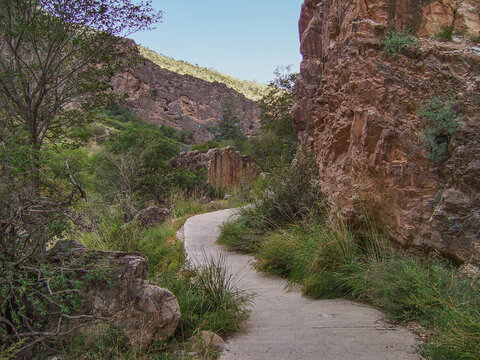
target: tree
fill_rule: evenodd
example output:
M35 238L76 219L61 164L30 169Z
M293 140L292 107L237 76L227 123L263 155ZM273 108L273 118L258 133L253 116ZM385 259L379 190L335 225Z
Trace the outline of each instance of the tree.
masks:
M259 133L250 140L250 152L255 158L264 171L272 171L276 167L282 166L290 163L294 159L298 144L297 138L293 128L292 120L290 112L294 101L294 92L295 84L298 74L291 73L291 69L288 65L287 67L278 67L275 72L275 79L269 83L269 90L262 98L259 103L261 128Z
M133 58L134 52L126 48L124 38L135 31L148 29L161 18L161 13L154 12L150 1L135 3L129 0L0 0L0 261L0 343L22 342L22 350L59 335L61 329L49 330L44 328L50 311L61 318L69 310L72 292L65 289L76 284L57 268L48 265L45 259L46 243L63 232L74 219L70 206L84 192L70 173L66 178L57 178L45 163L44 154L58 145L71 145L71 141L65 136L73 126L84 123L92 117L95 109L111 98L110 77ZM66 160L67 173L69 168Z
M235 104L232 98L227 98L222 107L223 114L218 124L214 127L213 131L214 135L214 140L218 141L227 140L239 139L244 140L245 136L242 131L239 124L240 120L234 113L235 108Z
M285 67L279 67L274 71L275 79L269 83L269 89L266 95L260 100L259 105L261 112L261 116L260 116L262 127L266 128L279 127L283 127L286 125L290 125L292 121L290 111L293 105L295 97L294 91L296 80L299 74L291 72L291 66L287 66Z
M119 56L119 49L123 44L123 38L138 30L149 29L152 24L160 19L161 14L152 13L150 2L134 4L129 0L100 0L84 1L62 0L0 0L0 108L4 114L3 121L9 121L11 127L19 127L27 132L29 142L38 149L46 139L56 141L61 133L74 123L84 119L95 106L104 101L110 87L110 78L126 56Z

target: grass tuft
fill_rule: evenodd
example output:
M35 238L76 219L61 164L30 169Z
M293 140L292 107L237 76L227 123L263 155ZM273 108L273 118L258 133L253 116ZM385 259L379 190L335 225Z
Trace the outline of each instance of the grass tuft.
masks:
M418 39L413 35L407 32L402 32L391 30L385 36L380 43L384 48L384 54L388 56L396 57L399 52L403 51L405 47L410 46L414 46L418 43Z
M454 32L454 28L453 26L445 25L441 27L440 31L436 34L435 33L435 37L441 40L450 41L452 41Z

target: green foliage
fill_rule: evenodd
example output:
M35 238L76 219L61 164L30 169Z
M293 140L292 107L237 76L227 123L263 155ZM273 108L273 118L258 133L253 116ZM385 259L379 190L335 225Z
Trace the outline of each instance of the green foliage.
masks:
M255 253L258 249L260 245L262 232L251 228L246 221L242 219L237 221L229 222L222 224L221 229L221 233L217 240L218 243L227 246L231 250L243 253Z
M444 162L448 159L448 147L452 137L456 133L459 126L459 118L454 111L452 102L436 97L426 103L419 111L420 116L428 120L428 124L424 132L424 138L430 150L429 156L432 161L437 164Z
M209 152L208 151L208 150L216 148L220 148L221 146L220 142L214 140L210 140L205 142L193 145L191 148L192 151L197 150L203 153Z
M14 343L9 346L3 344L0 348L0 360L9 360L14 358L22 347L26 340L27 339L23 339Z
M210 82L217 82L222 83L240 93L253 100L257 100L262 97L266 90L266 86L262 84L252 81L240 80L218 72L212 69L196 66L183 61L174 59L163 55L158 54L151 50L140 46L140 51L141 55L163 68L184 75L190 75L204 80Z
M285 166L293 161L298 145L298 141L294 130L290 111L294 102L294 90L295 84L298 74L292 73L290 67L283 68L279 67L275 72L275 79L269 83L268 91L259 102L259 106L261 111L260 119L261 123L261 130L257 135L249 139L245 152L253 156L259 164L262 170L269 172L279 167Z
M288 168L281 168L271 175L266 184L266 188L256 206L243 209L241 213L243 218L246 220L251 228L259 230L266 229L272 229L299 221L322 211L323 205L323 196L318 176L318 170L314 160L310 155L300 153L295 161Z
M435 33L435 37L439 39L448 41L452 41L454 31L454 27L449 25L444 25L436 35Z
M99 226L98 230L88 233L83 234L81 240L88 248L99 250L108 251L138 252L144 255L149 266L150 271L156 272L162 269L177 268L183 263L184 258L181 246L175 239L175 230L171 224L163 223L151 228L146 229L140 226L134 221L128 223L124 223L122 214L117 212L106 217Z
M106 104L112 97L110 80L114 73L135 60L127 51L119 55L118 49L125 35L143 29L147 29L161 17L161 13L155 13L149 3L133 4L130 0L84 2L80 7L76 1L56 0L0 1L0 145L0 223L0 340L9 348L20 339L26 339L19 350L35 351L37 347L55 339L63 329L52 329L51 321L73 313L82 304L77 292L81 285L72 269L75 263L51 264L46 257L47 244L52 240L65 237L78 219L72 208L80 197L86 198L85 192L75 180L67 158L63 160L64 169L60 170L58 152L66 148L70 150L77 145L69 136L77 130L82 133L83 125L95 119L97 107ZM100 129L91 128L92 134Z
M238 139L241 141L247 140L241 129L240 124L240 119L236 116L234 112L235 108L235 104L233 99L227 99L222 106L223 114L220 120L217 124L212 130L212 132L214 135L214 140L217 141Z
M166 136L164 129L144 124L127 123L122 130L111 135L110 139L92 159L91 170L95 175L97 191L101 193L107 201L127 201L133 208L142 207L146 201L154 200L158 203L165 203L172 192L178 188L187 191L193 191L200 187L204 187L205 173L192 173L187 169L174 169L167 163L173 156L177 155L180 149L179 141Z
M264 234L257 239L259 246L256 247L257 266L259 270L271 272L288 278L290 282L301 284L304 294L316 298L336 298L341 297L369 303L383 311L390 320L397 322L419 321L432 335L430 341L419 349L421 354L432 360L478 359L480 355L480 347L478 340L480 333L480 309L478 301L480 293L480 289L477 284L461 276L455 267L443 260L436 258L419 259L390 247L387 234L382 233L377 224L365 217L359 232L351 230L341 219L334 222L320 218ZM230 230L246 219L241 218L234 223L224 225L224 230L230 236L238 238L229 241L240 241L241 233Z
M67 341L61 350L61 357L67 360L74 360L82 358L96 360L104 360L133 359L135 354L130 345L127 336L120 330L106 324L102 324L95 327L91 327L88 332L81 333Z
M205 257L198 266L189 268L182 276L171 274L167 276L163 275L156 280L160 285L168 288L177 296L182 314L177 334L181 338L186 339L198 330L206 330L215 332L219 334L227 334L237 331L240 323L247 318L251 296L237 288L238 275L232 275L226 269L226 258L210 259Z
M418 43L418 39L413 35L407 32L401 32L393 30L389 30L383 39L380 43L384 48L384 54L388 56L396 57L396 55L400 52L407 46L414 46Z

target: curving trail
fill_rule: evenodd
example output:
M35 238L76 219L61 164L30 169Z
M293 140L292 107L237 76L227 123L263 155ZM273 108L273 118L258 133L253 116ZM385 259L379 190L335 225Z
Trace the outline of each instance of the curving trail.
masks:
M343 300L314 300L303 297L298 290L285 291L285 281L279 278L258 273L251 268L253 257L228 252L226 256L230 271L240 274L239 286L255 293L254 306L249 319L243 324L241 332L229 339L226 350L219 359L252 360L413 360L421 359L413 351L416 343L415 336L402 327L393 326L383 321L381 312L367 306ZM229 209L195 216L187 220L184 227L184 235L186 252L194 264L205 257L205 253L214 257L226 251L215 243L221 224L234 214L235 210Z

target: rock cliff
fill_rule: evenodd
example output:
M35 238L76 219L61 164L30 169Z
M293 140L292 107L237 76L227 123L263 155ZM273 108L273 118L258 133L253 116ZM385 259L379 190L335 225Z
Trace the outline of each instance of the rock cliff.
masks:
M301 143L313 149L320 171L324 190L345 215L353 217L365 206L371 208L375 217L383 222L396 240L406 247L433 249L460 262L480 259L480 46L470 41L471 37L480 36L480 1L474 0L305 0L299 23L303 60L297 87L296 101L292 111L296 131ZM451 100L462 121L448 148L449 159L444 164L435 164L428 157L429 150L424 138L427 122L417 111L427 102L436 96ZM411 29L420 38L418 44L407 48L395 57L383 55L381 40L391 28L399 30ZM454 36L453 41L440 41L431 36L447 25L463 36Z
M236 151L234 147L230 146L229 147L217 149L211 149L206 153L202 153L197 150L188 152L182 152L178 157L171 159L169 163L175 167L184 167L188 168L192 171L196 171L200 169L205 169L207 174L207 181L211 186L230 189L239 187L243 183L251 182L260 174L260 170L254 159L250 156L242 155Z
M193 133L194 142L201 142L213 138L210 130L222 117L224 104L229 101L234 102L234 113L240 120L240 124L244 133L248 135L254 133L259 126L259 111L257 103L223 84L216 82L208 82L192 76L179 74L162 68L148 59L144 59L143 63L115 76L112 82L116 94L126 94L127 98L121 103L124 107L132 111L145 121L154 124L171 126L179 130L187 130Z

